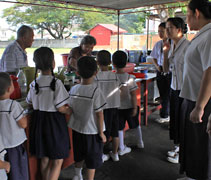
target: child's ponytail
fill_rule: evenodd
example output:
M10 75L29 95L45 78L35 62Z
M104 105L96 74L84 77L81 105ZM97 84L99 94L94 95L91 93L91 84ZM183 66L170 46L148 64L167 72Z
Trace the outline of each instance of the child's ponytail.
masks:
M54 91L55 91L55 85L56 87L55 83L56 84L55 76L53 70L53 68L51 68L51 72L53 77L53 79L50 84L50 88Z
M35 86L36 94L40 93L39 92L39 85L36 81L37 71L38 71L36 67L35 74Z

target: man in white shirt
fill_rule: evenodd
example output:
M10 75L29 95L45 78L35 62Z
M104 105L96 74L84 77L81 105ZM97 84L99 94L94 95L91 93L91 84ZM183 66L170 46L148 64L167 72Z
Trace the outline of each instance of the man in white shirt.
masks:
M24 25L23 25L18 29L17 34L17 39L13 42L7 46L4 52L0 61L0 71L5 72L9 72L7 73L16 75L18 71L20 68L28 66L27 56L26 53L25 49L31 47L34 40L34 33L32 28L28 26Z

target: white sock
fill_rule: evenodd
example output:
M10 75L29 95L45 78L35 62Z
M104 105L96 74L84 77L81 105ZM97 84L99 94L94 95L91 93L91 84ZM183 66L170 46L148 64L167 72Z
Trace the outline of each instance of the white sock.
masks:
M118 131L119 139L119 148L120 150L124 150L125 147L124 142L124 132L125 131L122 130Z
M75 169L75 173L81 180L82 178L82 168L78 168L75 167L74 171Z
M136 132L135 132L137 136L136 135L137 139L137 142L141 144L143 144L142 134L141 127L139 126L136 128L135 129Z

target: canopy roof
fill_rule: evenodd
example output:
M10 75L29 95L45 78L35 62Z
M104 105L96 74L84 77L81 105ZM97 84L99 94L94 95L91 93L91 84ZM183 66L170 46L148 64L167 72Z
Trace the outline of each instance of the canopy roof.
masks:
M72 4L88 6L93 7L103 8L115 10L122 10L136 8L140 7L158 5L172 3L179 2L183 2L188 0L103 0L105 1L99 0L44 0L47 1L51 1L58 2L62 3L63 2Z

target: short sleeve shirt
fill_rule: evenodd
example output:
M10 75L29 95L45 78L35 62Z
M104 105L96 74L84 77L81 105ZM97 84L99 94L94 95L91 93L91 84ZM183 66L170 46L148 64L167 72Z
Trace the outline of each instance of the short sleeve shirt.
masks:
M135 81L135 76L133 75L131 75L127 73L123 73L121 74L117 74L118 77L121 83L121 87L120 91L121 89L120 98L120 108L118 109L128 109L133 108L131 96L131 92L136 90L137 88L138 90L138 87Z
M70 105L73 111L73 113L70 118L69 124L68 125L74 130L80 133L85 134L97 134L99 133L98 129L97 124L96 112L98 112L102 111L106 103L105 99L102 93L95 83L87 85L83 85L79 84L72 87L70 91ZM105 130L105 125L103 129Z
M0 61L0 71L5 72L18 72L18 71L20 68L28 66L27 56L25 51L21 48L17 41L14 41L14 42L7 46L7 47L4 52Z
M174 47L173 42L169 53L169 56L170 70L172 73L171 88L174 90L181 90L181 88L183 80L183 75L184 63L184 59L185 53L189 45L189 41L184 37L180 39L180 40L177 44L174 50Z
M189 46L186 52L185 57L184 71L183 78L183 85L181 91L180 96L186 99L188 99L192 101L196 101L197 99L200 88L201 82L203 75L204 71L206 71L211 65L211 23L205 25L195 36L191 41Z
M152 57L155 59L157 59L157 62L159 66L162 66L163 64L163 57L164 59L163 50L163 40L161 40L157 42L154 46L150 55Z
M39 92L40 93L36 94L35 85L35 81L33 81L30 85L30 89L27 96L26 100L28 104L32 104L34 110L37 110L51 112L56 112L58 108L64 105L69 103L69 95L64 86L62 82L58 79L56 79L55 91L53 91L50 87L50 83L52 82L53 76L47 75L41 75L37 78L36 82L38 83L39 87Z
M9 99L4 99L6 100L0 100L0 138L2 138L2 142L5 148L12 148L17 146L21 144L27 139L26 137L25 130L22 128L18 126L17 122L24 117L23 116L24 111L20 104L17 102L13 100Z
M98 86L102 92L105 98L106 98L106 102L105 109L112 108L116 108L120 107L120 92L119 85L120 87L120 82L116 74L110 71L99 71L96 76L95 80Z

